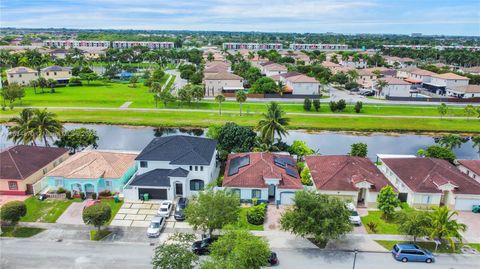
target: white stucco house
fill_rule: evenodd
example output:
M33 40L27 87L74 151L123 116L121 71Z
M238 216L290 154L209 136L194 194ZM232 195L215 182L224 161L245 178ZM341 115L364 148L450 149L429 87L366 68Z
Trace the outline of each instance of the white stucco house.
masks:
M387 179L368 158L357 157L346 155L324 155L322 156L306 156L305 161L306 165L309 169L311 174L315 189L320 193L334 196L346 201L350 201L357 206L362 207L375 207L378 193L385 186L391 185Z
M38 70L37 72L36 70L26 67L19 66L21 67L17 67L10 69L6 70L7 80L9 84L16 83L20 85L28 85L31 81L36 80L39 78Z
M205 96L210 96L214 97L224 92L235 92L239 90L244 90L243 83L243 78L239 76L232 73L226 72L221 72L219 73L204 73Z
M294 158L286 154L279 154L256 152L240 153L230 154L227 160L222 187L228 189L235 191L239 196L242 202L251 202L254 198L261 202L267 203L268 202L279 204L292 204L295 191L303 189Z
M283 73L279 75L271 76L276 82L281 81L285 86L285 93L289 93L295 95L318 95L320 91L320 83L316 79L297 72L289 72L287 73Z
M480 97L480 85L476 85L470 84L469 85L459 86L455 86L447 88L446 91L447 96L451 96L461 98L471 98Z
M137 200L143 198L144 193L148 193L150 199L167 199L172 200L176 197L189 197L201 191L218 176L217 161L216 141L211 139L191 136L176 135L174 136L158 137L152 140L135 159L138 165L138 171L126 185L123 191L125 200Z
M387 96L396 97L410 97L411 95L411 84L407 82L402 79L391 77L388 77L379 79L384 81L388 84L382 89L376 88L376 95L382 98L386 98Z
M446 73L442 74L436 74L432 75L429 82L424 82L423 86L428 90L437 94L443 95L447 94L447 90L449 89L468 86L469 82L469 78L467 77L461 76L454 73Z
M277 63L271 62L265 62L267 63L260 64L261 68L261 73L268 77L271 77L275 75L278 75L289 72L286 66Z
M399 192L399 198L402 202L406 202L411 206L419 208L428 208L434 206L445 206L458 210L471 210L473 205L480 204L480 183L469 177L447 161L433 158L420 158L413 156L406 156L384 155L378 154L377 159L378 167Z
M457 160L458 164L457 167L459 170L475 180L480 183L480 160L476 159L478 160Z

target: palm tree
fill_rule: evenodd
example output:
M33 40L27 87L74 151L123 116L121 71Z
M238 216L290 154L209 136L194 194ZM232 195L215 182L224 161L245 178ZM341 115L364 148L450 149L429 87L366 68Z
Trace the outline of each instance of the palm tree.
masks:
M450 242L452 249L455 250L455 245L454 238L457 238L462 243L462 237L459 231L466 231L467 226L465 224L457 222L454 216L458 215L458 211L450 211L447 207L443 206L438 208L437 208L429 215L431 227L430 237L436 239L442 240L444 239Z
M388 82L384 80L378 80L377 79L376 86L379 89L378 94L379 96L380 94L384 88L388 86Z
M358 72L354 69L352 70L347 71L347 73L351 81L351 82L355 82L358 78L359 76Z
M37 138L43 139L45 146L49 147L48 139L55 138L53 137L60 136L63 132L63 127L61 123L56 119L56 115L52 112L48 112L47 109L42 110L34 110L34 116L31 121L31 126L33 134Z
M36 95L36 92L37 94L36 89L39 85L39 84L38 80L33 80L30 82L30 86L34 88L34 92Z
M267 113L263 113L264 119L260 120L256 128L260 131L262 140L271 145L273 144L276 133L281 141L281 137L288 134L286 127L291 119L284 117L284 113L279 104L275 102L271 102L267 108Z
M444 147L449 149L452 150L455 148L459 148L464 143L464 139L461 137L457 135L452 134L448 134L438 138L436 142Z
M155 107L158 108L158 98L160 93L162 89L162 85L158 82L152 82L150 89L150 91L154 93Z
M278 92L281 96L283 94L285 86L286 86L284 82L282 81L278 81Z
M26 108L21 111L19 116L12 118L8 121L14 125L9 129L8 135L8 139L10 139L16 144L22 144L27 145L29 144L36 145L36 137L35 137L31 127L31 121L34 115L34 110L30 108Z
M245 92L242 90L238 91L237 90L236 97L236 101L240 103L240 117L242 114L242 107L243 101L244 103L247 99L247 96Z
M222 102L225 101L225 96L222 94L220 94L216 96L215 99L218 103L219 101L219 115L223 114L222 113Z

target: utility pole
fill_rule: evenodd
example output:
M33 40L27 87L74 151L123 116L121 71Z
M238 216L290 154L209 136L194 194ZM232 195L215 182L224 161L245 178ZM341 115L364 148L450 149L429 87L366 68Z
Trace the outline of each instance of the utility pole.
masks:
M356 258L358 253L358 251L356 248L354 251L354 256L353 267L351 268L355 269L356 262Z

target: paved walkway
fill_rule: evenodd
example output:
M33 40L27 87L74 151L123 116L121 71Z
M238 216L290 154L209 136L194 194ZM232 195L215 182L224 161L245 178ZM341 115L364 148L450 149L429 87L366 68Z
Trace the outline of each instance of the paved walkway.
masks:
M133 102L129 101L127 102L126 102L120 106L120 109L124 109L129 107Z
M84 224L82 217L83 209L86 203L86 201L82 202L73 202L64 212L57 220L57 223L62 224L75 224L80 225Z

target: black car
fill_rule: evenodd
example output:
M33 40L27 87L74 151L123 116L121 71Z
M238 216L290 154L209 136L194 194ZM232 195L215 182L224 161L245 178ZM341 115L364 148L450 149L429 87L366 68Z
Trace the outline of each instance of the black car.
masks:
M364 92L360 95L367 96L373 96L376 94L372 91L367 91L365 92Z
M175 220L181 221L185 220L185 217L184 210L186 207L188 203L188 202L187 198L180 198L175 209L175 213L174 216Z
M218 239L218 237L208 237L201 240L197 241L195 241L192 245L192 252L198 255L203 255L208 254L210 253L209 249L210 245Z
M279 259L278 261L277 254L275 252L271 252L271 254L269 258L268 257L268 262L270 266L274 266L279 264Z

